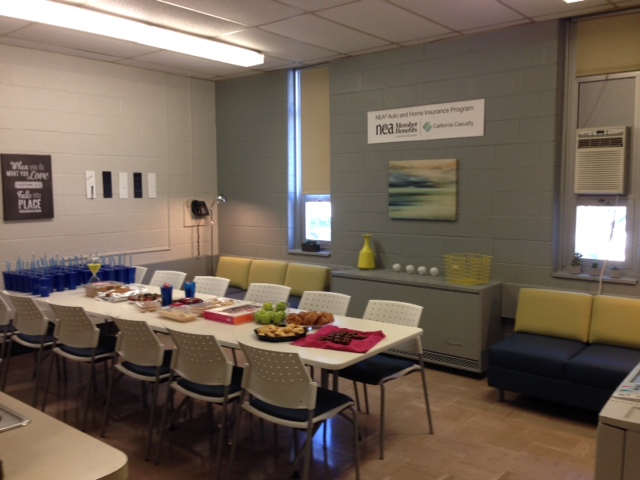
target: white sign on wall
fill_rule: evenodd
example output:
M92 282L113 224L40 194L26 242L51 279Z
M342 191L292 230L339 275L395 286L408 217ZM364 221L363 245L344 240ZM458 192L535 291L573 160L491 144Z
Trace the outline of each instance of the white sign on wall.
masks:
M485 99L480 99L473 100L438 104L368 112L368 144L382 143L482 136L484 135L484 119Z

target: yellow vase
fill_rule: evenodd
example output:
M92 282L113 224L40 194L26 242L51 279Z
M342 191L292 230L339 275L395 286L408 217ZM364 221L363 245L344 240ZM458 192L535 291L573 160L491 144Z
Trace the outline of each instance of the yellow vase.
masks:
M371 234L363 234L364 244L359 254L358 264L358 268L364 270L375 269L375 258L374 253L371 247Z

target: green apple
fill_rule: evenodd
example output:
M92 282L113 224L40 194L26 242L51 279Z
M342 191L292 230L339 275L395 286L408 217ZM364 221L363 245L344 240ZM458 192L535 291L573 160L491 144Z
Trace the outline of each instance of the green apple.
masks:
M268 311L272 311L273 309L273 304L271 302L268 302L264 303L262 309Z
M287 310L288 304L287 303L282 301L283 302L279 302L276 306L276 311L280 311L283 312Z

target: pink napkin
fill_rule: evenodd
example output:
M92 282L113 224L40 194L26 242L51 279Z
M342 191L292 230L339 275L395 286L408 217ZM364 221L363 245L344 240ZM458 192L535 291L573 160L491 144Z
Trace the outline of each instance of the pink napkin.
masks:
M385 338L385 334L381 331L364 332L330 325L324 326L315 333L294 341L292 345L307 347L336 350L359 353L365 353L378 343ZM352 333L366 338L360 339L352 339L348 345L340 344L327 340L326 337L341 333Z

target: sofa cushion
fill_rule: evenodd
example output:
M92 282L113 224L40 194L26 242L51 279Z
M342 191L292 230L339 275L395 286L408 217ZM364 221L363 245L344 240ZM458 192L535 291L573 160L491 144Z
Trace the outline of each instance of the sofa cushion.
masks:
M288 263L282 261L254 259L251 264L249 272L249 277L248 284L257 283L266 283L282 285L284 284Z
M604 345L590 345L570 360L567 366L567 380L584 385L590 385L615 390L628 374L640 361L640 351L634 349Z
M515 325L515 331L519 332L550 336L584 342L588 342L592 303L592 295L584 293L532 288L522 288L519 293Z
M285 280L284 285L291 287L291 295L300 296L307 290L314 291L324 291L329 290L330 272L330 268L317 265L294 263L289 263Z
M593 309L589 342L595 344L600 344L640 349L640 299L599 295L593 298Z
M252 262L250 258L237 257L221 256L218 261L216 276L230 279L229 286L240 288L244 290L248 289L249 279L249 273Z
M517 333L490 346L488 350L488 360L490 365L552 378L564 379L566 363L587 347L585 343L573 340L526 333Z

